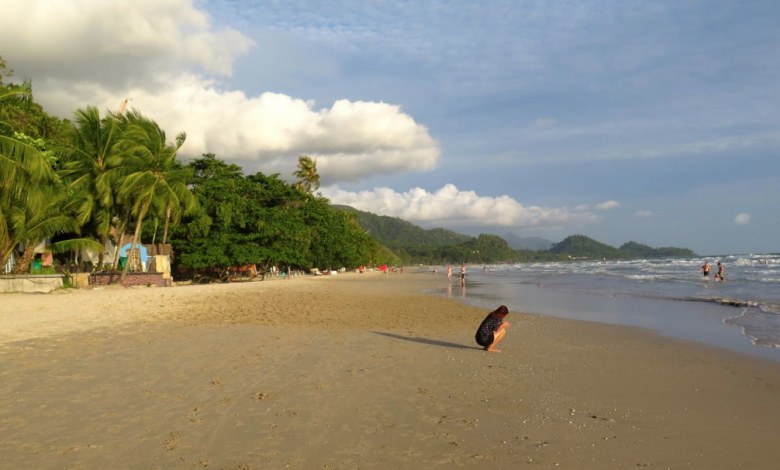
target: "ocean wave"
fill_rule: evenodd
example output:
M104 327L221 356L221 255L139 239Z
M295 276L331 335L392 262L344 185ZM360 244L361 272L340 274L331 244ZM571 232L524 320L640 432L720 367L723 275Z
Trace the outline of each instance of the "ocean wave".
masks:
M743 335L750 339L753 345L765 347L780 348L780 319L775 315L768 315L764 312L758 309L750 308L744 308L740 315L724 319L723 324L740 328Z

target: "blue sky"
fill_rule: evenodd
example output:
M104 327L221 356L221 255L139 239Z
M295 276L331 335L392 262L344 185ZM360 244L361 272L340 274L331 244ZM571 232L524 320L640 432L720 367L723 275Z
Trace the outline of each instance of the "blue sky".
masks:
M435 171L373 178L347 187L351 189L423 187L431 191L449 182L487 196L509 195L525 204L560 206L607 200L620 201L620 207L606 214L599 223L549 230L520 230L521 234L539 234L557 239L575 230L615 244L632 239L655 245L687 245L702 253L780 250L780 157L780 27L780 3L773 1L587 1L395 2L391 1L289 2L224 1L208 6L215 18L263 41L237 69L233 84L257 91L268 89L327 102L342 98L387 101L400 104L442 144L442 158ZM272 49L276 33L291 57ZM733 223L737 213L751 214L746 226ZM650 217L636 217L636 211L651 211Z
M211 149L253 171L288 173L298 153L317 156L328 197L374 212L400 216L427 227L442 226L473 234L484 232L542 236L556 240L578 232L615 245L631 239L652 245L688 246L701 254L780 251L780 105L780 2L771 0L583 1L444 1L338 0L334 1L166 0L136 3L159 17L184 9L189 20L172 19L181 34L175 37L156 37L145 50L144 67L128 66L124 81L109 76L100 85L106 104L128 94L146 112L164 97L185 95L193 116L203 103L203 114L230 125L230 105L244 117L234 125L239 131L209 127L159 108L160 122L184 125L193 137L192 153ZM40 66L50 60L12 49L0 52L21 72L28 71L49 107L66 110L68 101L51 89L83 90L88 77L74 78ZM166 77L185 70L174 90L148 69L176 62ZM68 63L109 64L116 52L100 52ZM117 64L136 64L138 49L117 59ZM270 110L278 110L278 119L266 119Z

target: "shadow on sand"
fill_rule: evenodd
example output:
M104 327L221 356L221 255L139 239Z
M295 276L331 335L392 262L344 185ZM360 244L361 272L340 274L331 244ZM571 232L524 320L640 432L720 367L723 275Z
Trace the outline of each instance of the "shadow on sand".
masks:
M447 347L459 349L464 349L481 350L483 348L467 346L461 344L442 341L416 337L408 337L390 333L373 331L372 333L392 338L413 342L437 346Z

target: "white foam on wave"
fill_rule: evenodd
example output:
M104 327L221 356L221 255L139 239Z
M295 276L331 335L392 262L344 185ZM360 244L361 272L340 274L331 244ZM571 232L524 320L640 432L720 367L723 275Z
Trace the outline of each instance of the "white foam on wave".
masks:
M780 318L776 321L762 319L756 316L757 309L749 307L743 309L740 315L726 318L721 322L726 325L740 328L742 335L750 339L753 345L765 347L780 348Z

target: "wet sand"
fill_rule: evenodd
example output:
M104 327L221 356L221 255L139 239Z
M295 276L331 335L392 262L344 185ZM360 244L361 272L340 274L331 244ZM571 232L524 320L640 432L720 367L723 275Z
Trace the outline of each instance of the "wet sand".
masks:
M513 313L502 354L484 353L474 344L473 333L486 312L452 300L417 293L435 282L421 274L388 275L370 274L150 290L146 288L69 291L48 295L1 295L0 304L0 468L70 469L123 468L307 469L532 468L621 469L635 468L770 469L780 461L777 439L780 429L780 364L656 335L643 330Z

